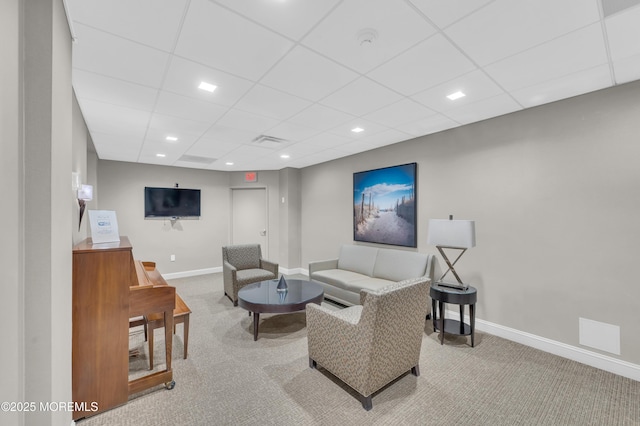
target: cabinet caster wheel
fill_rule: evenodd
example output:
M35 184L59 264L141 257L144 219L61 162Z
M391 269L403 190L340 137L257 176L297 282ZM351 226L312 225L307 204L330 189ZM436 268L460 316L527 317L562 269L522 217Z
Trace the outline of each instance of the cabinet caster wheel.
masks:
M172 381L165 383L165 385L168 390L172 390L175 386L175 381L172 380Z

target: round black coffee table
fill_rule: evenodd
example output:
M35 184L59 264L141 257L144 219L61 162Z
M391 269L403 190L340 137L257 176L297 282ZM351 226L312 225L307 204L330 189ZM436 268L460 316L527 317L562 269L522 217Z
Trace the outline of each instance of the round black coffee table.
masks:
M314 303L319 304L323 301L324 293L322 286L316 283L310 281L297 279L287 279L287 291L283 292L277 291L278 279L264 281L248 285L238 291L238 305L253 314L253 321L254 341L257 340L258 332L259 317L260 313L289 313L304 310L308 303Z

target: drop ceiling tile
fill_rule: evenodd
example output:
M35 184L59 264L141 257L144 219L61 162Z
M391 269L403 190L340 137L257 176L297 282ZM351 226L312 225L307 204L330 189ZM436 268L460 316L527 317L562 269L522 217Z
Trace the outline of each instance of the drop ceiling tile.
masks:
M169 66L163 87L163 90L205 101L227 106L232 106L252 87L254 83L246 79L190 61L177 57L173 57ZM197 88L202 81L218 86L213 92L208 92Z
M402 98L400 95L365 77L362 77L357 80L344 87L321 101L320 103L352 115L361 116L398 101Z
M219 105L193 98L179 95L169 92L161 91L155 106L154 112L161 114L199 122L214 124L227 110L227 108Z
M74 68L123 80L154 88L159 88L169 59L169 55L161 51L82 25L74 25L78 39L73 45L72 63Z
M259 133L246 130L237 129L217 124L212 127L204 134L202 135L202 139L206 141L222 142L229 143L234 143L238 145L245 144L250 144L255 137L259 136Z
M611 16L624 10L640 4L640 0L602 0L602 4L603 12L605 17Z
M180 158L185 153L185 146L178 144L171 144L154 141L145 140L142 146L138 160L142 162L156 162L172 164ZM157 154L161 154L165 157L157 157Z
M438 34L412 48L380 67L369 73L369 77L394 90L406 95L411 95L471 71L477 67L468 59L453 45L442 36Z
M508 91L517 90L523 88L607 63L607 57L601 27L599 23L584 28L493 64L485 67L486 72Z
M302 40L302 44L333 59L358 72L365 73L435 33L435 29L409 6L404 2L391 2L387 0L352 0L343 2L308 35ZM361 45L357 35L362 31L368 29L373 29L378 35L371 45Z
M316 147L320 150L331 148L337 148L343 145L350 143L353 139L327 132L312 137L308 139L303 142L304 144Z
M330 129L356 118L355 116L318 104L313 104L288 120L289 122L322 130Z
M194 133L201 134L207 130L211 125L208 123L190 120L169 115L154 113L149 124L149 128L160 130L169 133L176 133L176 129L180 129L181 132L186 133Z
M370 121L382 124L388 127L395 127L402 124L418 120L435 114L434 111L410 99L406 98L392 104L384 107L378 110L368 114L362 117Z
M442 112L484 99L504 93L504 91L487 76L483 71L476 70L414 95L411 98L436 111ZM450 100L447 96L459 91L463 92L465 96L455 100Z
M229 155L235 156L238 160L233 161L238 162L245 160L249 160L258 159L267 156L271 155L275 155L275 150L271 149L245 145L240 145L232 151Z
M357 118L349 122L340 125L328 131L339 136L351 139L360 139L389 129L388 128L378 123L361 118ZM364 130L360 132L354 132L351 130L358 127Z
M136 138L118 135L106 134L99 132L92 132L92 138L96 146L97 153L100 159L133 162L137 161L139 152L143 143L141 138Z
M491 2L491 0L477 0L470 2L467 0L449 0L445 1L429 0L408 0L432 21L436 25L440 28L444 28L456 21L468 15L478 9Z
M336 63L301 46L297 46L290 52L259 81L263 84L300 97L314 101L323 98L357 78L358 74Z
M316 129L287 122L284 122L266 131L266 134L292 142L299 142L321 133Z
M507 94L503 94L491 98L450 110L445 114L459 123L467 124L506 114L523 109L522 107Z
M304 156L320 152L326 149L319 146L305 143L296 143L281 149L280 149L275 152L276 156L284 155L288 155L292 158L300 158Z
M150 119L151 113L147 111L124 107L86 99L79 99L79 103L88 127L92 134L96 132L115 135L128 136L142 140L145 134Z
M461 124L441 114L437 114L432 116L394 127L398 130L412 135L416 137L434 133L460 126Z
M238 147L238 142L231 142L212 137L203 138L199 140L184 153L190 155L203 157L216 158L220 159L228 154Z
M144 141L147 143L153 143L165 145L171 149L177 149L178 147L183 150L187 148L201 137L202 132L195 132L182 129L176 129L176 131L169 131L161 129L149 128L146 133ZM168 136L172 136L178 139L177 141L169 141L165 138Z
M308 32L315 25L337 4L340 0L301 0L293 1L271 0L246 0L242 1L232 0L217 0L218 3L234 10L252 20L259 22L273 30L286 36L297 40Z
M300 112L311 104L311 102L262 85L255 85L235 106L235 108L256 114L282 120L286 119Z
M294 45L291 41L210 1L204 0L192 0L175 50L176 54L188 59L246 78L256 81L270 69Z
M71 17L75 22L87 25L159 49L170 52L173 48L182 19L187 1L183 0L111 0L107 2L100 0L71 0L67 2L72 12Z
M617 84L620 84L640 79L640 55L637 55L629 57L614 62L613 65L615 76L615 80Z
M510 0L496 0L446 29L445 33L481 67L558 37L585 26L599 21L598 2L579 0L522 0L517 2Z
M632 56L640 55L640 6L636 6L610 17L605 20L608 41L612 60L615 62Z
M86 99L95 100L120 106L151 111L158 95L158 89L151 88L121 80L112 78L97 74L75 69L72 73L73 86L77 97Z
M597 90L610 86L612 81L609 65L605 64L597 67L564 76L560 78L546 81L542 83L512 92L511 95L521 104L527 108L567 98Z
M275 126L281 122L280 120L267 117L239 110L235 109L230 109L216 124L220 126L224 126L247 131L251 131L257 135L265 132L269 129Z

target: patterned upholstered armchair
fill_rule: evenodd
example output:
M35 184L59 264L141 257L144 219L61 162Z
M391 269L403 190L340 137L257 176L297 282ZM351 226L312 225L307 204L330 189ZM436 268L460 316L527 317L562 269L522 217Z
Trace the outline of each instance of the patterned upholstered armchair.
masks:
M422 277L399 282L375 291L361 290L361 305L356 305L337 311L333 311L319 305L311 304L306 306L308 339L309 365L313 369L319 364L359 393L363 407L367 410L372 409L372 394L392 381L410 370L415 376L419 375L419 359L428 306L430 279Z
M247 244L222 247L223 263L223 279L225 295L230 298L235 307L238 303L238 291L243 287L249 284L265 280L274 279L278 278L278 264L262 259L261 248L259 244Z

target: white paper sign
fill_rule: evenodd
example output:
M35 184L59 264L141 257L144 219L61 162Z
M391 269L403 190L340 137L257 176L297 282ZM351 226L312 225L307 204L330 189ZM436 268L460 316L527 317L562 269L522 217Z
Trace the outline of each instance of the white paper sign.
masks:
M93 243L97 243L116 242L120 241L117 220L115 211L99 210L88 210L91 230L91 234Z

